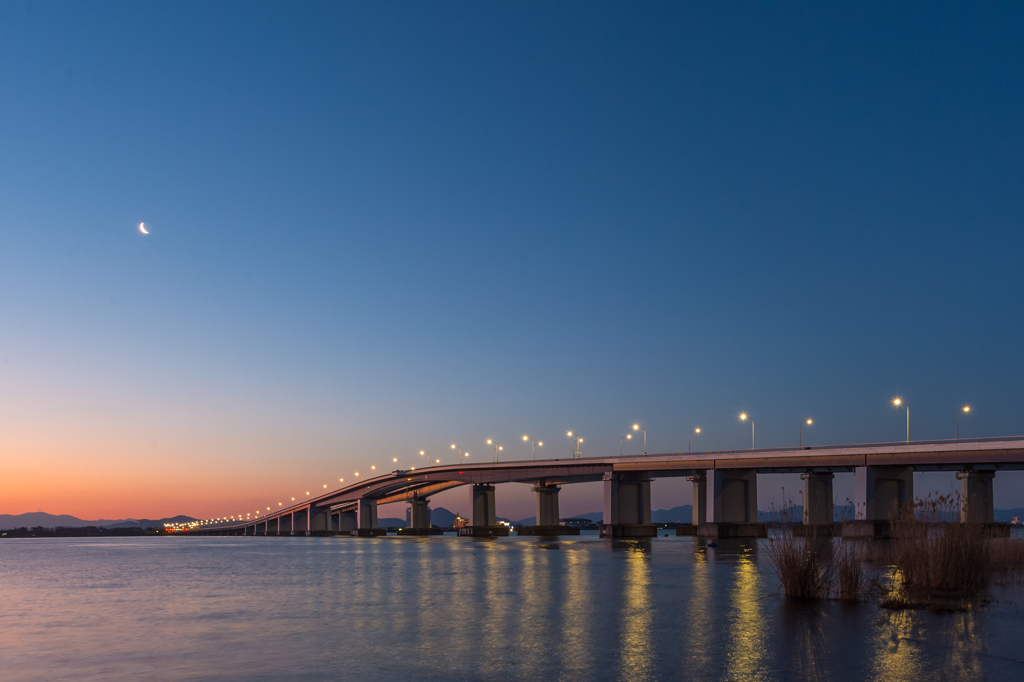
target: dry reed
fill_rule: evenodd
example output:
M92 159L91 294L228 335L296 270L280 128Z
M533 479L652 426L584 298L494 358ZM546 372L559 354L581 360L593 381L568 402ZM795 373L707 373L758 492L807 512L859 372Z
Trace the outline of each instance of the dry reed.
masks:
M832 560L832 540L830 536L820 535L815 531L808 537L795 537L793 530L798 521L794 506L791 499L777 514L773 508L771 516L779 519L779 533L769 539L766 554L769 562L779 579L785 596L790 599L823 599L828 597L835 581L835 568Z
M950 495L931 495L906 506L893 523L892 565L895 569L888 593L884 595L881 605L890 608L925 607L942 609L953 608L975 594L990 577L992 565L989 540L975 525L956 522L961 506L960 495L955 493Z

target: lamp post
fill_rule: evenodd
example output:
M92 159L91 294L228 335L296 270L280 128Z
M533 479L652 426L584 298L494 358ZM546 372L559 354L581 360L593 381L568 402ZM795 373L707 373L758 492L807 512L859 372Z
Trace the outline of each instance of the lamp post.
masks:
M970 412L970 406L965 406L957 412L956 427L956 437L957 443L959 440L959 416L961 412L966 414Z
M575 438L574 452L573 453L574 458L581 458L581 450L580 445L583 441L583 438L579 434L575 434L571 431L567 431L567 437Z
M638 424L633 424L633 431L639 430L643 430L644 436L644 455L647 456L646 438L647 434L646 433L646 429Z
M752 427L752 450L755 449L755 424L753 419L749 417L746 413L741 413L740 418L741 421L745 421L748 419L750 419Z
M535 460L535 450L537 446L543 446L543 442L538 442L540 443L535 442L532 438L527 435L523 435L523 442L528 441L531 443L532 455L532 459Z
M452 444L451 447L453 449L457 449L459 452L459 461L460 465L462 464L463 452L462 448L460 447L456 444Z
M626 439L630 439L632 438L632 434L628 434L620 438L620 456L624 455L623 454L623 440Z
M397 458L393 458L393 462L395 462L399 464L399 471L405 470L404 469L404 465L401 460Z
M431 459L431 455L424 450L421 450L419 453L420 456L425 456L426 458L427 466L429 467Z
M690 444L691 437L694 432L700 434L701 430L699 427L692 429L688 435L688 454L690 451Z
M893 404L898 407L902 407L906 408L907 417L906 436L906 442L910 443L909 442L909 407L901 398L894 399Z
M812 425L813 423L812 419L807 419L800 423L799 436L799 442L801 448L802 446L802 428L803 424Z
M495 462L499 462L499 451L503 451L503 447L492 441L492 439L489 439L485 442L489 445L493 445L495 453Z

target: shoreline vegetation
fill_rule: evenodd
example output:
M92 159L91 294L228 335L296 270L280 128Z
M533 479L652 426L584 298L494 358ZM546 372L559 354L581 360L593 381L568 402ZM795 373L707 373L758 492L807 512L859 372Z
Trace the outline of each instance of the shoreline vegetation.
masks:
M876 601L882 609L928 609L939 613L969 610L985 604L985 587L1024 580L1024 538L993 538L981 524L961 523L958 519L964 502L958 493L947 495L931 495L908 504L890 514L891 540L843 539L831 531L812 528L810 536L800 537L794 532L799 523L783 508L775 534L768 540L766 552L769 563L779 579L784 596L789 599L811 600Z

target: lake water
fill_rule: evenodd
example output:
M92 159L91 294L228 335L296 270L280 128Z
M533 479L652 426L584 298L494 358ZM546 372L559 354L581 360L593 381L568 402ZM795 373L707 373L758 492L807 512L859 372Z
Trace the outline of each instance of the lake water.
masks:
M697 539L672 537L632 543L615 543L590 536L555 541L532 538L472 539L447 536L427 538L217 538L30 539L0 541L0 678L6 682L74 680L632 680L976 680L1024 679L1024 609L1019 588L992 591L993 602L972 612L940 615L922 611L889 612L873 604L795 603L784 601L758 541L732 541L710 549Z

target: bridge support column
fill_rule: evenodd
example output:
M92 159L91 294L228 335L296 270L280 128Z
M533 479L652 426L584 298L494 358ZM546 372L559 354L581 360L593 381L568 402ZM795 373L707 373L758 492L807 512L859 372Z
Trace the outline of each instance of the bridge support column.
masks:
M603 522L599 527L600 536L614 538L656 537L657 527L651 523L650 478L646 472L609 472L604 475L604 505Z
M497 526L495 498L495 487L492 485L472 485L472 525L475 527Z
M517 535L553 536L564 535L579 535L580 529L563 526L559 524L560 517L558 496L561 487L557 485L549 485L541 483L531 489L537 494L537 512L535 525L516 528Z
M472 488L472 526L460 528L457 533L461 536L487 537L494 536L507 536L509 531L507 526L498 525L495 502L495 487L491 485L475 484Z
M331 532L331 514L329 508L318 508L311 505L307 509L308 525L309 535L319 535Z
M994 523L994 511L993 488L994 471L963 471L956 474L957 478L961 480L961 522L970 523Z
M409 528L398 528L397 535L414 535L418 536L427 535L442 535L444 530L437 528L432 528L430 522L430 511L428 502L428 498L415 496L410 499Z
M706 523L707 517L707 478L706 471L699 471L686 479L693 483L692 508L691 526L682 525L676 527L676 536L695 536L700 525Z
M848 538L878 539L891 537L892 528L890 520L902 516L904 506L914 500L913 471L912 467L884 466L855 467L855 520L843 523L842 536Z
M804 483L803 508L803 525L827 525L831 527L834 522L833 482L834 473L827 473L807 472L800 475Z
M340 511L338 514L338 532L341 534L350 534L358 529L358 513L354 510L348 511Z
M410 520L411 527L415 529L430 529L430 512L427 498L414 497L410 502L411 507Z
M707 486L706 521L698 527L698 536L714 538L767 537L767 526L758 520L757 499L757 473L752 469L716 469L707 471Z
M699 525L707 522L707 471L699 472L689 479L693 485L692 520L693 525Z
M362 537L374 537L382 535L386 535L386 531L378 527L377 505L377 501L373 499L362 498L357 501L356 515L358 527L354 530L350 531L350 535Z
M554 485L539 485L531 488L537 495L537 506L536 525L541 526L554 526L558 525L560 517L559 512L559 502L558 495L560 490L560 486Z
M855 468L855 516L856 520L879 521L888 521L891 515L899 515L904 504L914 500L913 469L909 467L868 466Z

